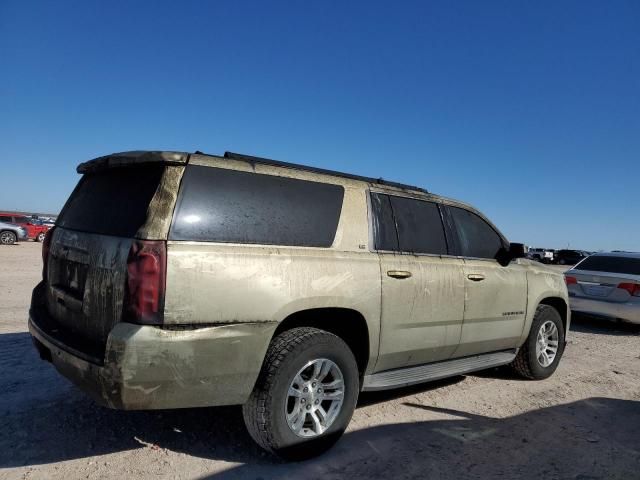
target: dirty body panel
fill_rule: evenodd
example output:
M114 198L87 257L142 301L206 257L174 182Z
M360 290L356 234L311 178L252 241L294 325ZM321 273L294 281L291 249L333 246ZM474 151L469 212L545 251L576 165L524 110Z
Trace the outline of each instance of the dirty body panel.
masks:
M253 387L270 339L276 326L272 323L254 324L239 324L184 330L167 330L152 326L135 325L123 322L117 324L109 334L104 365L97 365L70 352L39 328L37 323L30 321L30 331L42 356L46 356L60 372L92 397L97 403L112 408L131 410L162 409L241 404L245 402Z
M565 337L569 336L571 320L571 313L569 305L569 299L563 275L540 263L525 259L519 259L517 263L526 267L526 271L528 287L527 304L527 313L522 332L518 346L521 346L526 340L529 334L537 306L546 302L558 309L560 314L563 319L565 328Z
M367 321L371 357L377 356L379 335L380 277L378 258L368 251L367 204L364 182L330 177L319 174L259 165L214 157L194 155L189 163L198 166L208 166L215 170L233 167L233 172L261 172L268 183L274 173L293 182L275 187L296 190L299 182L308 184L308 189L318 190L321 180L339 188L333 193L341 199L337 225L333 223L332 213L322 213L330 208L333 201L330 193L317 208L307 204L298 216L295 211L302 199L297 200L289 210L275 201L263 208L238 194L237 201L246 207L243 215L253 215L249 222L253 231L237 227L243 220L229 217L227 206L216 209L223 198L236 200L236 195L231 189L218 198L212 193L212 205L204 205L198 210L188 198L179 199L175 214L173 231L169 234L167 268L167 293L165 301L165 324L207 325L240 322L281 322L293 313L319 308L341 308L359 312ZM185 240L185 222L199 223L220 239L217 243ZM319 215L315 222L329 226L317 235L303 224L304 218L315 214ZM294 228L295 234L259 227L267 220L279 229ZM237 243L239 231L248 239L259 238L262 244ZM272 238L297 245L264 245ZM191 186L184 181L181 195L188 197ZM305 246L316 242L320 248ZM331 230L331 238L325 238L327 230Z

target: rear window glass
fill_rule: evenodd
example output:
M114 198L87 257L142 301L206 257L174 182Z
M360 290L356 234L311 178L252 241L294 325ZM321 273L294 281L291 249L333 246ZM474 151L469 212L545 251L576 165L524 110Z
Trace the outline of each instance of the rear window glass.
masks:
M344 191L342 186L289 178L194 165L188 165L184 174L170 236L171 240L182 240L273 245L328 247L332 245L336 232L342 206Z
M160 166L148 166L143 168L119 168L84 175L64 207L56 224L62 227L86 232L126 237L133 237L141 226L146 222L148 206L159 184L164 168Z
M640 275L640 258L633 258L618 256L613 256L596 255L587 258L574 268L574 270L596 271L634 275Z

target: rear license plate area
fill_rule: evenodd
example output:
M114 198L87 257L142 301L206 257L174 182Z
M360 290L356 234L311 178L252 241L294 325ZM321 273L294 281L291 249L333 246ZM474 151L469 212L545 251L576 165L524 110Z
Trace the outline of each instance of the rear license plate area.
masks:
M83 296L87 277L88 265L68 260L61 260L59 264L56 279L54 285L75 297L81 300Z
M587 295L599 297L603 297L607 296L610 290L610 288L606 286L594 285L588 285L590 286L585 286L585 292Z

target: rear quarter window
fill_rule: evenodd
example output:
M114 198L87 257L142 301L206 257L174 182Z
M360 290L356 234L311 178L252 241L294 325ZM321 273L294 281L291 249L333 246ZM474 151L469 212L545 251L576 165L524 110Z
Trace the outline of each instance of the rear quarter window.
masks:
M330 247L334 240L340 216L345 189L338 185L195 165L188 165L184 174L169 239L177 240L293 246Z

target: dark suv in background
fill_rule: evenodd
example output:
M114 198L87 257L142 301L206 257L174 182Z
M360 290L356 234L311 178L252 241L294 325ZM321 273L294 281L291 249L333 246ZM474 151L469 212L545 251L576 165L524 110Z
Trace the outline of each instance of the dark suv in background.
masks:
M574 265L581 261L585 258L589 256L586 252L578 250L573 250L565 249L556 251L554 258L555 263L562 265Z

